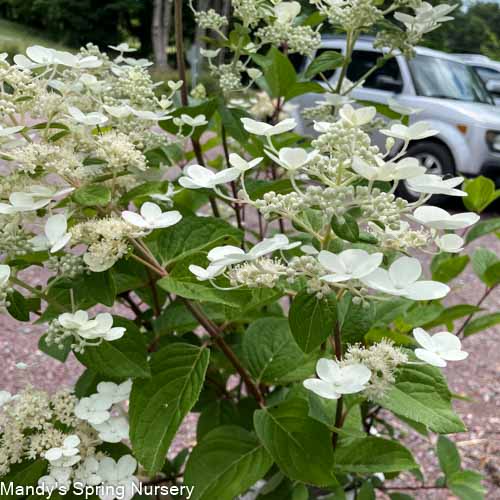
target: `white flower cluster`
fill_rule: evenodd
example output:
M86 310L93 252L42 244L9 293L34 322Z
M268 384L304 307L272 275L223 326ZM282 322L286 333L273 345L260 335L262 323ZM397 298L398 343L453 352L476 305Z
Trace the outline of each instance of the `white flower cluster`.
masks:
M49 344L54 344L62 349L67 338L72 339L71 348L76 352L83 352L87 346L98 346L103 340L110 341L119 340L125 333L126 329L122 327L113 327L113 317L108 313L99 313L93 319L89 319L88 311L79 310L74 313L63 313L50 323L47 330L46 342Z

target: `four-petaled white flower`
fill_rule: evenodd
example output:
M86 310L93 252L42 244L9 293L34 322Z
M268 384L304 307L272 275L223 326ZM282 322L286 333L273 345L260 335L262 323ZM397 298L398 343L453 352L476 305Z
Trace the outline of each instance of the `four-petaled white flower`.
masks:
M61 214L57 214L48 218L44 227L44 234L34 237L31 241L36 249L49 249L50 253L54 253L57 252L66 246L69 242L72 234L67 231L67 221L65 215Z
M316 101L315 104L320 105L325 105L337 107L342 106L346 104L352 103L353 101L349 96L345 96L341 94L335 94L337 93L331 94L329 93L324 95L324 100L320 101Z
M352 168L355 173L371 181L379 180L380 181L390 181L407 179L421 175L425 173L426 169L420 165L418 159L409 157L403 159L396 163L392 162L386 162L380 157L375 158L376 165L371 165L359 157L355 156L352 162Z
M413 213L413 219L421 224L434 229L449 230L455 230L467 228L479 221L480 216L472 212L468 212L450 215L446 210L435 206L425 205L417 208Z
M113 318L111 314L107 313L98 313L94 319L89 319L88 312L79 310L74 313L64 313L58 316L58 323L66 330L73 330L79 336L85 339L96 339L101 338L108 341L116 340L122 337L127 329L120 327L113 327Z
M191 127L194 128L201 126L206 125L208 122L205 115L203 114L198 115L194 117L191 116L186 114L181 114L180 119L181 123Z
M267 123L258 121L248 118L242 118L241 120L246 131L252 134L256 135L260 135L264 136L269 137L291 131L298 125L295 120L291 118L284 120L275 125L271 125Z
M268 149L265 150L267 155L276 163L287 170L293 172L305 165L317 156L316 152L309 153L305 150L301 148L293 148L285 147L279 150L278 157Z
M56 51L55 56L55 62L64 66L80 69L91 69L99 67L102 65L102 61L95 56L91 55L83 57L76 56L68 52Z
M50 462L54 462L64 457L74 457L79 454L79 450L80 438L76 435L70 435L64 439L62 447L57 447L51 448L45 452L44 457Z
M455 234L445 234L435 238L435 243L442 251L452 253L458 253L462 251L464 247L464 242L463 238Z
M361 281L369 287L391 295L402 296L414 300L431 300L443 298L449 293L450 289L447 285L436 281L418 281L422 273L422 268L420 263L417 259L408 257L401 257L391 264L388 271L379 267L369 275L362 278Z
M55 199L63 196L73 191L75 188L65 188L58 190L54 187L36 185L30 187L28 192L13 192L9 197L9 204L5 203L0 203L0 214L13 214L19 212L35 211L48 205Z
M373 120L376 115L376 108L372 106L355 109L354 107L349 104L345 104L339 111L339 114L343 121L349 125L353 127L359 127L365 125L369 123Z
M124 43L121 43L116 46L112 45L108 45L108 47L112 49L121 53L138 51L136 50L138 49L130 47L128 44L123 42Z
M157 204L150 202L145 202L141 207L140 214L129 211L123 211L121 215L125 221L134 226L143 229L151 230L165 228L169 227L178 223L182 218L182 214L178 211L170 211L162 212L162 210Z
M464 179L461 177L455 177L448 179L444 179L438 175L430 174L423 174L408 180L408 187L412 190L420 193L429 194L439 194L453 196L467 196L467 193L461 190L454 188L463 183Z
M113 416L101 424L93 424L93 428L98 432L98 436L102 441L112 443L118 443L124 440L129 438L129 424L126 418L122 417L115 417Z
M134 486L138 485L138 479L133 475L137 467L137 461L130 455L124 455L116 462L111 457L106 457L102 459L99 466L98 475L102 478L102 482L106 487L100 495L101 500L131 500L134 496L136 492Z
M98 425L104 423L111 417L109 401L102 398L84 397L76 404L74 411L75 415L80 419L88 422L92 425Z
M103 113L97 112L84 113L79 109L73 106L68 106L68 111L72 119L79 123L89 126L99 126L104 124L109 120Z
M109 115L119 119L129 117L132 113L132 108L125 104L123 105L117 106L103 105L103 108Z
M83 484L83 485L96 486L101 483L102 479L98 474L99 468L99 461L93 456L88 456L79 466L75 473L75 480Z
M200 54L204 57L209 58L207 59L212 59L216 57L217 57L221 50L222 49L211 50L200 48Z
M285 2L281 2L274 7L274 13L278 22L285 24L291 24L300 13L301 11L301 5L296 1L289 1Z
M340 398L344 394L352 394L360 392L364 390L372 375L371 370L363 364L359 363L351 364L343 366L337 362L329 359L322 358L317 361L316 371L319 378L306 379L303 383L304 387L323 398L335 400Z
M150 121L160 121L169 118L168 112L164 111L159 112L155 112L147 110L138 110L134 108L130 108L132 114L141 120Z
M72 470L71 466L65 466L61 467L51 464L49 470L49 474L43 476L39 478L38 483L39 486L43 487L45 492L52 494L54 491L54 489L66 488L68 490L71 485L71 480Z
M184 175L177 180L182 187L189 189L198 189L205 188L212 189L218 185L227 183L233 181L239 177L241 173L241 169L233 167L222 170L216 173L205 167L196 164L187 166L184 170Z
M188 268L191 273L195 275L198 281L205 281L213 279L220 275L225 271L226 265L220 265L212 264L205 268L197 265L191 264Z
M260 164L264 158L261 157L248 161L239 155L235 153L231 153L229 156L229 161L232 167L237 168L240 172L244 172L253 168Z
M433 136L439 133L439 131L431 129L427 122L421 121L409 126L404 125L399 123L392 125L390 129L381 130L380 132L385 135L408 142L414 140L419 140Z
M356 249L349 249L337 254L327 251L321 251L318 256L319 263L331 274L322 275L321 279L328 282L334 283L357 279L360 279L370 274L379 267L383 259L383 253L376 253L370 254L364 250Z
M388 98L388 105L391 110L401 115L410 115L419 113L423 110L419 108L414 108L405 105L392 98Z
M132 380L128 380L120 384L118 384L111 382L100 382L97 386L97 393L92 395L103 399L108 400L110 405L118 403L125 401L129 399L132 386Z
M440 332L430 335L423 328L417 328L413 330L414 338L421 347L414 350L417 358L433 366L439 367L443 367L447 366L447 361L459 361L468 358L468 353L462 350L460 339L455 335L449 332Z

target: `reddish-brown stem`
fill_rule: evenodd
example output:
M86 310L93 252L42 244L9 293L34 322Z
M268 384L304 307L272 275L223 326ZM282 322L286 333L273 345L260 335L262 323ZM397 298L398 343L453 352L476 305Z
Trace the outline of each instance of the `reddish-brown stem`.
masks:
M478 307L482 305L483 303L488 297L496 287L496 285L490 288L487 288L479 300L476 305ZM457 337L460 337L464 331L467 325L469 324L473 317L475 313L471 313L465 320L462 324L460 328L457 332Z

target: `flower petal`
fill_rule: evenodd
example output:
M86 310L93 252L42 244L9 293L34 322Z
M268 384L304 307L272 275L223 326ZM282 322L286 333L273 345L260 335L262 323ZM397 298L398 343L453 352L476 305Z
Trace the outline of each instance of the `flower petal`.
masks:
M415 356L419 359L433 366L440 367L444 367L447 365L446 361L436 354L427 350L423 349L415 349Z
M335 391L332 385L322 380L316 379L306 379L303 383L304 387L314 393L321 397L334 400L339 399L341 395Z
M402 289L407 287L416 281L420 276L422 272L422 268L420 263L417 259L409 257L401 257L391 264L389 269L389 273L391 280L397 288L401 288Z
M419 281L414 283L404 290L404 296L413 300L432 300L439 299L445 297L449 293L450 289L448 286L440 282L434 281Z

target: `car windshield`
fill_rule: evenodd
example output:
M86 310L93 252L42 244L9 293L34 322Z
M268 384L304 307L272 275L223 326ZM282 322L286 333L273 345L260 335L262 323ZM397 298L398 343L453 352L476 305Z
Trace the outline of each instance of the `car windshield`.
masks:
M417 94L422 96L473 102L478 102L492 104L492 98L475 71L465 64L442 58L420 55L418 55L409 61L410 68Z

